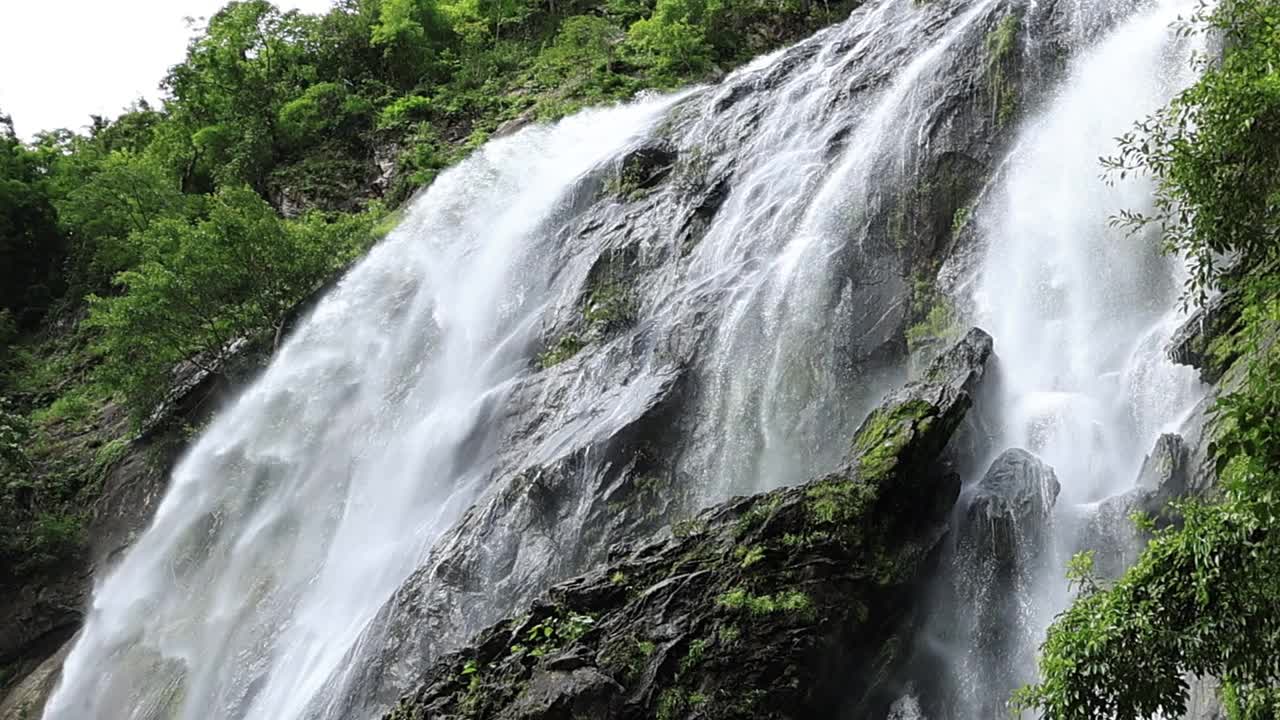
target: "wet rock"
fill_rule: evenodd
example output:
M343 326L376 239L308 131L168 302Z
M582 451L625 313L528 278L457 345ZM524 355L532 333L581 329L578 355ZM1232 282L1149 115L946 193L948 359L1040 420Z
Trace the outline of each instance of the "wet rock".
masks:
M1152 451L1145 459L1138 478L1135 508L1153 517L1165 516L1168 504L1172 501L1187 496L1191 485L1191 450L1181 436L1176 434L1163 434L1158 438Z
M1009 449L998 457L978 485L964 514L958 533L961 545L970 544L987 559L995 561L1002 573L1018 572L1017 562L1028 551L1037 555L1038 548L1024 547L1028 543L1037 543L1044 537L1051 511L1061 487L1052 468L1030 453L1021 449Z
M515 133L534 122L537 118L536 113L532 108L502 123L494 130L492 137L499 138L511 135Z
M957 530L954 595L960 601L940 611L953 614L946 640L957 648L962 671L951 675L959 679L956 687L939 688L932 694L948 699L944 704L963 711L945 713L943 717L999 717L1008 713L1005 703L1013 690L1033 678L1029 673L1035 665L1034 649L1039 628L1030 611L1035 601L1031 592L1049 554L1051 512L1061 487L1052 468L1024 449L1010 449L999 456L968 496Z
M1193 459L1191 449L1179 434L1164 434L1158 438L1151 452L1145 459L1135 489L1101 502L1083 527L1079 546L1082 551L1092 551L1094 556L1094 571L1104 579L1117 579L1136 561L1148 539L1131 520L1134 513L1141 513L1152 518L1159 527L1178 520L1167 505L1172 501L1190 495Z
M1239 290L1231 290L1215 297L1194 311L1170 338L1167 351L1170 358L1177 363L1191 366L1200 370L1201 379L1207 383L1214 383L1220 380L1227 369L1239 357L1237 352L1215 352L1214 342L1234 331L1239 319L1243 303L1243 297Z
M520 456L519 471L494 483L494 491L478 502L437 546L423 566L410 577L373 622L345 694L346 714L356 714L359 708L390 706L428 660L458 645L549 585L601 562L616 539L646 537L664 525L664 519L686 514L680 489L691 485L686 478L678 478L660 449L669 446L684 395L684 372L674 367L668 373L644 377L603 394L584 412L566 401L574 390L553 372L534 377L510 405L525 409L512 420L512 453ZM592 418L609 417L611 424L593 426ZM567 420L556 415L580 411L584 416ZM575 376L582 370L567 366L562 374Z
M659 142L645 145L626 153L618 163L617 176L611 189L621 195L633 197L655 188L673 172L678 155L677 149Z
M466 648L440 658L386 718L403 720L465 716L483 718L649 718L704 717L749 718L881 717L898 695L893 679L910 643L918 584L933 562L958 491L958 477L937 465L938 457L972 404L965 385L981 377L991 338L975 330L941 363L935 376L959 382L913 384L889 396L865 421L854 437L851 454L839 471L801 486L737 499L710 508L660 540L619 551L606 567L551 588L527 613L483 630Z
M0 695L0 720L30 720L41 717L46 702L60 677L62 665L73 644L74 640L68 637L54 653L41 663L20 682L13 686L7 695Z
M40 578L38 583L29 583L15 588L2 588L4 592L0 592L0 665L18 671L11 674L20 677L52 654L78 629L83 617L89 586L89 565L83 561L67 562L55 572Z

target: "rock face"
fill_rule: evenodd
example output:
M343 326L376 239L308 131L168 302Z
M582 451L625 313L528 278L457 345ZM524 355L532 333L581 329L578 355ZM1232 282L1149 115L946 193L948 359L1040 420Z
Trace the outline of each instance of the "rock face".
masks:
M957 687L930 688L929 696L946 707L932 709L931 717L1002 717L1009 711L1003 704L1015 688L1032 679L1034 638L1039 629L1034 618L1034 599L1031 591L1049 556L1051 512L1061 487L1052 468L1024 449L1010 449L1001 454L961 502L957 531L955 569L951 598L939 603L939 612L953 614L942 634L962 668Z
M729 501L673 528L671 536L639 547L617 546L605 568L555 586L525 614L484 630L467 647L437 660L414 691L386 716L395 720L457 717L500 718L756 718L881 717L893 700L895 672L910 644L917 586L934 558L959 489L958 476L938 464L939 456L964 417L991 350L991 339L977 329L935 363L931 379L905 387L873 411L855 435L849 460L839 471L805 485Z
M1135 491L1137 509L1154 517L1166 515L1168 502L1187 496L1191 490L1191 450L1181 436L1176 434L1163 434L1157 440L1152 452L1145 458Z
M1126 493L1103 501L1084 526L1079 549L1094 552L1094 568L1101 578L1116 579L1134 563L1147 540L1134 524L1131 517L1135 512L1143 513L1161 525L1177 521L1168 505L1171 501L1192 495L1192 450L1179 434L1164 434L1158 438L1152 451L1145 459L1135 488Z
M16 684L0 702L0 720L32 720L41 716L45 704L59 677L62 665L73 644L69 639L56 652L41 663L20 682Z
M1232 290L1214 298L1195 310L1169 340L1168 355L1174 362L1194 367L1200 370L1201 378L1207 383L1214 383L1221 379L1226 370L1239 355L1233 352L1223 353L1214 353L1214 342L1220 338L1229 335L1239 320L1243 299L1239 290Z

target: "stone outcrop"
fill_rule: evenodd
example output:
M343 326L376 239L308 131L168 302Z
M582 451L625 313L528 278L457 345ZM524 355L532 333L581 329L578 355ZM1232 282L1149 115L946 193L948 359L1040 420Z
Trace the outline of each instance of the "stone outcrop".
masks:
M1214 383L1221 379L1227 369L1238 357L1238 353L1215 347L1215 342L1231 333L1239 321L1243 300L1241 292L1236 288L1215 297L1196 309L1171 337L1168 346L1168 355L1174 362L1198 368L1205 383Z
M996 459L978 485L963 515L958 532L961 545L970 544L979 549L982 557L995 562L997 571L1003 574L1017 572L1020 555L1027 551L1038 552L1037 548L1027 547L1026 543L1042 539L1047 530L1050 514L1060 489L1060 485L1052 468L1030 453L1021 449L1009 449Z
M1081 531L1080 549L1094 552L1094 568L1102 578L1115 579L1134 563L1147 540L1131 519L1134 513L1144 514L1162 526L1177 520L1169 505L1172 501L1195 494L1191 489L1192 450L1179 434L1164 434L1158 438L1151 452L1146 458L1140 471L1137 484L1132 490L1101 502Z
M976 329L934 364L927 378L889 396L864 422L853 439L851 454L840 470L804 485L737 499L710 508L653 543L615 547L605 567L554 587L525 613L482 631L467 647L437 660L416 688L386 716L398 720L456 717L509 718L811 718L837 715L881 716L893 699L895 671L909 650L918 586L933 561L959 490L959 478L938 459L965 415L991 349L991 338Z
M957 679L956 686L932 688L932 695L949 705L931 713L940 717L999 717L1008 713L1005 703L1013 690L1032 679L1040 628L1033 616L1034 590L1050 556L1052 510L1061 488L1053 469L1026 450L1014 448L1004 451L961 501L950 599L939 604L938 612L951 616L945 623L934 623L942 629L942 640L951 646L962 671L944 674ZM985 681L971 683L968 679L981 677Z

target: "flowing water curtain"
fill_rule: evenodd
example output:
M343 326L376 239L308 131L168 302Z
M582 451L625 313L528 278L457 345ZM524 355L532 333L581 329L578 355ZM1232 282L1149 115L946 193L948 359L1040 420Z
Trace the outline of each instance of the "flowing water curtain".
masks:
M1161 255L1157 236L1127 237L1107 224L1118 210L1148 208L1153 188L1145 181L1110 187L1100 181L1096 158L1114 150L1114 138L1193 80L1190 62L1195 42L1174 36L1170 24L1195 6L1188 0L1166 0L1152 5L1079 3L1071 14L1074 38L1095 39L1070 66L1067 78L1044 109L1026 122L1003 172L972 219L986 246L974 292L975 321L993 333L1002 372L990 454L1017 447L1032 451L1060 479L1063 490L1046 531L1034 531L1029 516L1016 520L1011 538L1014 580L1002 597L988 598L993 549L975 549L962 531L949 582L972 603L947 610L965 621L951 628L937 626L933 632L947 644L948 694L959 700L954 710L933 709L938 715L961 718L999 715L1012 690L1034 679L1034 654L1049 622L1070 600L1064 569L1084 527L1101 508L1098 502L1134 488L1142 461L1161 433L1180 429L1204 393L1193 369L1172 364L1165 349L1180 319L1177 300L1185 272L1178 261ZM972 510L977 476L960 504ZM1003 603L1001 612L983 618L990 602ZM1126 543L1127 532L1102 543ZM1129 68L1117 77L1115 67Z
M564 196L592 170L650 127L675 98L660 99L587 114L553 128L536 128L493 144L437 181L410 211L408 219L328 296L277 356L270 369L205 432L174 473L172 484L153 524L117 568L99 584L89 617L45 716L52 718L295 718L341 663L365 625L437 537L482 489L498 438L490 414L525 364L548 293L554 253L547 251Z

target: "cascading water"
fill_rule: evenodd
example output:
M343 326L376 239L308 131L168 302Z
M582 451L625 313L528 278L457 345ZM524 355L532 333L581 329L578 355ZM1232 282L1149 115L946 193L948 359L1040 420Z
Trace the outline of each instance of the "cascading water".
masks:
M259 381L214 422L175 470L172 485L150 529L99 587L82 637L66 664L61 687L45 712L49 718L293 718L343 659L364 626L419 561L424 551L470 503L493 462L492 416L525 366L547 295L549 229L573 198L566 189L652 125L673 100L669 98L577 116L553 129L539 128L494 143L438 180L399 228L325 298Z
M884 251L867 239L874 212L901 180L923 129L930 100L929 85L939 71L939 61L994 3L982 0L962 9L929 46L909 55L910 39L927 34L938 19L905 3L885 2L851 24L840 43L826 43L816 61L781 88L782 100L770 106L752 148L728 210L702 242L707 248L695 258L694 271L731 280L723 317L709 343L708 384L701 412L707 435L692 442L691 466L718 475L706 501L793 484L833 466L844 453L844 441L889 381L853 369L897 328L892 298L904 285ZM852 121L832 116L833 103L850 81L850 65L872 51L884 54L868 66L877 71L896 59L903 65L866 105L854 105ZM845 328L858 328L863 353L850 352ZM834 137L854 138L833 162L829 149ZM703 141L698 128L694 128L692 143ZM886 374L900 379L901 369Z
M1122 25L1078 62L1046 110L1025 127L990 206L976 218L989 246L976 294L977 320L995 336L1004 372L1000 404L1007 423L1000 441L1035 451L1065 477L1063 500L1074 504L1096 501L1131 488L1142 458L1162 428L1175 428L1199 396L1194 370L1171 363L1163 349L1178 320L1176 308L1182 285L1178 260L1160 254L1158 233L1126 238L1125 232L1108 226L1108 219L1122 209L1150 210L1152 190L1147 181L1124 181L1112 187L1098 181L1100 156L1116 152L1115 139L1137 120L1151 114L1191 80L1190 41L1177 41L1169 27L1192 3L1167 0Z
M1062 488L1048 528L1025 528L1023 554L1019 577L1007 588L998 628L975 629L971 623L953 642L960 704L954 717L1003 717L1010 691L1034 678L1035 651L1054 615L1070 601L1064 574L1066 559L1080 548L1079 533L1101 501L1133 489L1143 460L1161 433L1178 431L1204 394L1194 369L1171 363L1165 346L1182 318L1177 310L1184 271L1178 259L1160 255L1158 232L1130 237L1107 223L1119 210L1149 211L1153 188L1145 179L1121 182L1111 187L1099 181L1099 157L1116 152L1115 138L1161 106L1193 80L1190 58L1197 41L1175 37L1170 26L1195 5L1185 0L1163 0L1141 8L1072 64L1066 81L1037 116L1026 123L999 177L974 219L987 247L972 295L975 321L994 335L1001 370L999 387L988 414L997 418L991 445L992 456L1010 447L1030 450L1055 471ZM1077 20L1086 28L1114 10L1113 4L1081 4ZM959 588L985 581L977 567L957 567ZM997 647L976 647L969 632L998 636ZM1035 517L1019 520L1035 526ZM979 597L983 587L966 594Z
M46 719L366 718L386 707L429 659L524 603L549 583L597 563L613 541L632 539L728 495L791 484L832 468L868 406L907 373L901 338L914 277L926 258L944 257L953 214L984 182L1005 133L987 95L992 67L981 58L1002 18L1067 26L1065 49L1095 37L1131 10L1130 4L1041 0L879 0L855 12L847 22L736 72L718 86L578 116L496 141L434 183L399 227L320 304L258 381L204 433L178 467L152 527L95 590L93 606ZM1108 211L1141 205L1147 188L1116 196L1097 183L1094 161L1112 137L1182 83L1183 53L1166 47L1169 0L1118 30L1073 68L1067 85L1028 128L975 217L989 249L976 295L977 318L995 335L1006 378L999 447L1026 446L1058 470L1065 504L1090 503L1124 486L1156 431L1176 420L1198 393L1194 381L1162 360L1176 269L1143 246L1104 230ZM620 189L618 164L639 150L664 160L654 188ZM1047 76L1061 49L1027 44L1025 65ZM1036 585L1037 609L1062 606L1058 583ZM586 338L587 350L538 363L539 350L574 347ZM978 667L969 686L993 690Z

